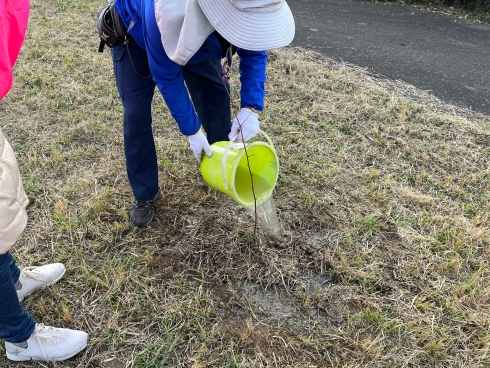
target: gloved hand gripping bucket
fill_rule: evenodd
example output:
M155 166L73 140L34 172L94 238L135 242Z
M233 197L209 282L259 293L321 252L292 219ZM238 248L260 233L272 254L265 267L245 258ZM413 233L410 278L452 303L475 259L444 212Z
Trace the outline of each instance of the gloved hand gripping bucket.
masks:
M200 168L202 176L208 184L233 198L237 203L246 208L254 208L254 193L257 206L270 197L276 184L279 170L278 160L273 143L267 134L261 131L259 132L268 142L257 141L245 143L246 147L246 153L243 142L222 141L211 144L212 153L211 157L204 156L201 162ZM252 172L254 192L252 191L252 183L250 172ZM248 161L250 165L249 171Z

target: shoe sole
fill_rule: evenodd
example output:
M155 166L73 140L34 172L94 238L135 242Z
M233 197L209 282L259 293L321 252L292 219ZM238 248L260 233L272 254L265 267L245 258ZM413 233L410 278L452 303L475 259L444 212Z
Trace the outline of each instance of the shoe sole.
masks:
M36 358L30 357L24 357L20 356L12 355L7 352L7 358L13 361L32 361L30 360L38 361L55 362L59 361L63 361L71 358L76 355L82 351L87 347L87 342L85 345L75 352L67 356L51 359L47 359L43 357Z
M19 298L19 302L21 302L27 297L33 294L38 291L43 289L55 283L61 279L64 275L66 271L66 268L65 268L62 274L57 278L49 283L46 284L38 288L33 290L29 293L25 295L21 298Z

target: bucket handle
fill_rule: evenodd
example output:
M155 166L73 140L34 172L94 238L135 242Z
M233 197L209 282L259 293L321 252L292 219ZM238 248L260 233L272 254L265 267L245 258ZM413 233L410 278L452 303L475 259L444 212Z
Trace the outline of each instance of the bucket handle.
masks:
M239 132L231 138L224 151L222 161L222 177L224 184L224 186L225 190L229 190L229 187L227 182L225 169L226 165L226 160L230 147L234 144L235 140L238 136ZM275 152L275 148L273 143L269 136L263 131L259 129L259 133L267 140L269 144Z

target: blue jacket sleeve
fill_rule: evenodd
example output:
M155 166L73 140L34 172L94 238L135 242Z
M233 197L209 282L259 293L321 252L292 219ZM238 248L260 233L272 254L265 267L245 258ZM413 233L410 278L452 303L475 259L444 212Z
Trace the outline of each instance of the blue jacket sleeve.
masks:
M154 80L164 99L173 117L177 122L181 133L188 136L196 133L199 129L201 124L196 113L185 85L181 66L168 58L162 45L160 37L160 33L157 26L153 6L153 1L143 1L143 34L151 72Z
M241 98L241 107L246 106L251 107L257 110L264 110L264 104L266 73L267 55L265 51L251 51L238 48L237 53L240 58L240 66Z

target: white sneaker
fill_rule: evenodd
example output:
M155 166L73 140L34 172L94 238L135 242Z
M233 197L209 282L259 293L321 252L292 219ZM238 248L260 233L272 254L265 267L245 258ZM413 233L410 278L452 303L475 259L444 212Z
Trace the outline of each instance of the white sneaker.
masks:
M44 288L58 281L64 274L66 269L62 263L55 263L37 267L29 267L22 269L19 279L22 285L21 289L16 291L20 302L27 296L33 293L37 290Z
M35 329L27 341L28 347L24 348L18 346L12 343L5 342L7 356L10 360L17 361L41 360L46 361L62 361L72 357L81 351L87 346L88 338L87 333L81 331L45 326L42 324L36 324Z

